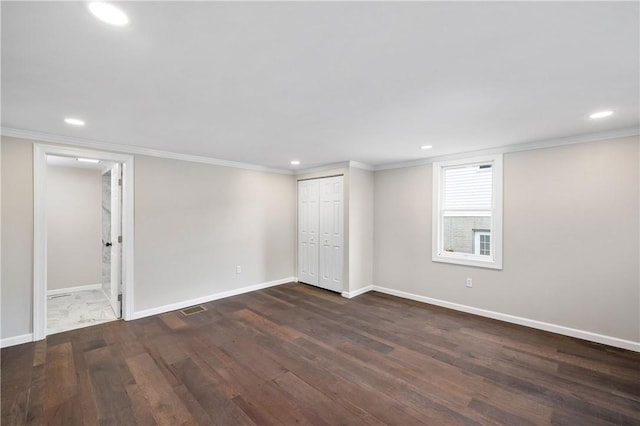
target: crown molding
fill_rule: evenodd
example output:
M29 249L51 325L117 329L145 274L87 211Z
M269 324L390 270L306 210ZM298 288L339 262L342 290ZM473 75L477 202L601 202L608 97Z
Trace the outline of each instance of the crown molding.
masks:
M349 165L351 168L355 168L367 171L373 171L375 170L374 166L365 163L354 161L349 161Z
M298 170L295 173L296 176L304 175L307 174L320 172L333 169L346 168L350 167L349 161L342 161L344 162L331 163L314 167Z
M535 141L520 144L508 145L485 149L452 154L402 162L391 163L374 166L374 170L378 171L411 167L429 164L438 161L444 161L476 156L511 153L554 147L584 143L634 136L640 135L640 127L632 127L617 130L559 138Z
M93 141L85 139L5 127L1 127L0 132L3 136L76 146L130 154L147 156L208 164L219 166L297 176L312 173L339 168L356 168L368 171L378 171L411 167L429 164L438 161L452 160L472 156L510 153L568 145L640 135L640 128L634 127L610 131L559 138L535 141L512 145L507 145L480 150L452 154L409 161L383 164L374 166L356 161L343 161L295 171L239 162L218 159L214 158L159 150L148 148L103 142Z
M346 168L355 168L364 170L369 171L375 171L374 166L364 163L354 161L350 160L351 161L336 162L338 163L331 163L315 167L304 169L299 170L295 172L296 177L297 176L320 172L333 169Z
M289 175L294 175L293 171L282 169L272 168L264 166L246 163L224 160L208 157L178 153L134 146L89 140L82 138L71 137L52 134L5 127L0 127L0 134L4 136L31 140L37 142L46 142L88 148L98 149L107 151L177 160L241 169L266 172Z

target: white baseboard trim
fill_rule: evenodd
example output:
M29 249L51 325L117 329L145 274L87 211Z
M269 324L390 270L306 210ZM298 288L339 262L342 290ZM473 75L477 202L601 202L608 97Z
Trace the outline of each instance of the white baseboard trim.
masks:
M487 310L418 295L384 287L373 285L372 290L391 295L447 308L520 325L590 341L633 351L640 352L640 342L636 342L586 331L540 321Z
M368 285L370 286L363 287L355 290L351 292L347 292L347 291L341 293L341 296L350 299L370 291L373 289L373 285Z
M0 340L0 347L3 348L31 342L33 341L33 333L28 333L30 334L26 334L5 338Z
M63 294L76 292L94 290L98 290L102 288L102 283L94 284L73 287L58 289L47 290L47 296Z
M288 277L283 279L243 287L197 298L157 307L140 311L134 311L130 319L133 320L177 310L195 305L217 300L266 288L296 281L296 277Z

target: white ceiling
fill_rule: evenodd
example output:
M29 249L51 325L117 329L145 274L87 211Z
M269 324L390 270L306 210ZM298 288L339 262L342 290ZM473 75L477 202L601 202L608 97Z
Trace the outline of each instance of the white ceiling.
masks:
M288 169L291 159L300 159L302 168L349 160L378 165L508 145L639 127L640 10L638 2L427 2L421 3L369 2L118 2L130 19L128 27L114 28L93 18L83 2L2 2L2 129L19 129L73 138L135 146ZM589 113L604 109L614 109L615 115L598 121L588 119ZM87 121L84 128L73 128L62 121L71 115ZM424 143L435 146L430 152L418 149Z

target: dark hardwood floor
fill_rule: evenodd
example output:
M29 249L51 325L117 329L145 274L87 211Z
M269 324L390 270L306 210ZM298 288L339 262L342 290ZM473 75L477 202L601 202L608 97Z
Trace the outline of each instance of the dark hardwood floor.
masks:
M26 424L91 425L201 425L386 424L400 425L491 424L521 425L542 424L585 425L595 424L640 425L640 354L517 326L372 292L350 300L310 286L293 283L205 304L207 311L188 316L174 312L130 322L119 321L50 336L44 341L2 349L2 425Z

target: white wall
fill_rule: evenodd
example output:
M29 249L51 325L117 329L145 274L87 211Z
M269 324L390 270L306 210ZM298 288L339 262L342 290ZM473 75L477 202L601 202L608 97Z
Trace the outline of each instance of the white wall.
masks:
M101 283L102 264L101 225L101 171L93 170L47 165L47 172L47 277L47 290L66 288Z
M374 230L374 172L351 167L350 172L349 201L349 258L349 293L373 285L373 252Z
M637 137L506 154L504 160L504 270L500 271L431 262L431 169L430 165L375 172L373 206L373 284L399 291L638 342L640 338L640 143ZM296 177L171 160L137 156L135 183L135 312L295 275ZM31 333L33 217L32 143L18 139L2 138L1 192L2 248L2 339ZM354 169L346 168L344 172L346 197ZM468 290L464 284L466 276L474 279L474 287ZM358 223L364 227L355 234L364 235L367 227L363 220ZM362 267L362 282L366 284L366 261ZM234 274L237 263L243 266L243 274ZM366 206L368 202L365 196L359 205ZM346 246L351 258L358 257Z
M432 171L429 165L375 172L374 280L376 285L417 295L590 332L635 342L640 342L640 304L639 247L640 217L639 138L628 138L506 154L504 158L504 267L502 271L431 262ZM473 288L465 288L466 277L473 278Z
M135 157L135 279L134 310L138 311L205 296L242 287L295 276L295 207L296 191L294 176L148 157ZM236 274L236 265L242 266L242 274Z
M32 145L15 139L2 137L1 194L1 209L2 247L1 260L2 264L0 293L1 305L1 333L2 339L32 333L32 313L31 309L33 285L33 184Z
M139 312L243 287L288 278L295 276L295 177L288 175L244 170L183 161L135 156L135 266L134 311ZM2 283L2 340L32 333L33 249L33 141L2 137ZM244 271L237 275L234 267L239 264Z

